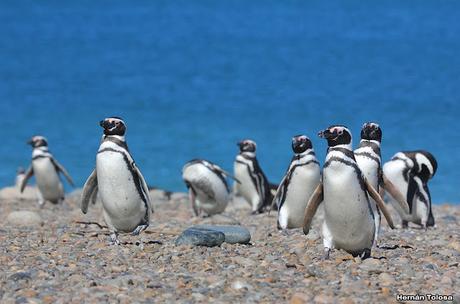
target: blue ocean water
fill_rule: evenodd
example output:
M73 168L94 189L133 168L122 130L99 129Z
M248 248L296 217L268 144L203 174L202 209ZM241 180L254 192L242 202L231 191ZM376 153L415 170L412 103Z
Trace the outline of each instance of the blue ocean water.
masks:
M315 134L332 123L346 124L354 131L356 145L360 127L364 121L378 121L384 130L382 157L387 160L398 151L424 148L432 152L439 161L439 170L430 185L434 202L460 202L458 188L460 177L460 133L457 120L460 115L460 1L382 1L378 3L351 1L198 1L1 1L0 6L0 112L3 135L0 150L0 187L12 184L17 166L29 166L31 149L24 142L35 133L48 137L51 150L81 186L93 168L101 132L97 122L108 115L122 116L128 124L127 140L132 154L150 185L173 190L185 190L181 177L181 168L186 161L197 157L210 159L230 171L237 151L236 141L245 138L257 140L259 161L271 181L279 182L291 158L290 140L293 135L304 133L311 136L320 161L324 160L326 143Z

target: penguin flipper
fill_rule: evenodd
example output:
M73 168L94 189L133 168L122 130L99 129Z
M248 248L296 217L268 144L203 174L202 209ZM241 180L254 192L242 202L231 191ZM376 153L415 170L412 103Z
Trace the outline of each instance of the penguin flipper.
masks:
M227 171L223 169L216 165L212 165L213 168L221 173L226 176L234 180L239 184L241 184L241 181L240 181L233 175Z
M278 209L279 211L280 205L279 207L280 201L280 196L282 193L282 189L284 186L287 175L285 175L278 186L274 195L273 198L268 214L270 214L271 210L273 210L276 203Z
M402 209L406 214L410 214L409 205L408 203L402 194L390 180L383 174L382 173L383 183L383 187L397 202Z
M385 217L386 220L388 224L391 229L394 229L395 227L389 212L385 205L384 201L382 199L379 194L364 176L363 175L363 180L369 194L375 201L377 205L380 209Z
M21 183L20 188L20 193L24 193L23 192L28 181L33 175L34 174L32 165L30 166L27 171L26 170L25 176Z
M305 210L303 225L303 231L306 236L309 232L313 218L316 213L317 209L324 198L323 185L321 181L311 196L308 202L307 206Z
M154 213L153 207L151 203L150 198L148 187L144 177L143 176L138 167L134 164L133 163L133 167L136 172L140 182L142 189L142 190L144 193L148 207L149 208L151 213Z
M73 187L74 187L74 183L70 175L67 171L56 159L52 158L51 159L55 167L58 172L60 171L65 177L70 185Z
M82 195L81 205L81 209L84 214L86 214L88 210L88 206L93 197L94 193L98 191L98 184L96 170L94 169L91 174L88 178L84 185Z

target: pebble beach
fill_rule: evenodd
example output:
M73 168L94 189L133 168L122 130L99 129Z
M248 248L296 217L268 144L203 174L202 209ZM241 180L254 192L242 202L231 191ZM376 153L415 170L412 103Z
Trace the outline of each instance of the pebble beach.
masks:
M194 217L186 193L170 193L160 190L150 190L154 211L150 227L139 236L120 234L121 246L109 245L109 234L102 219L100 203L91 206L87 215L82 214L79 205L81 189L71 192L63 205L46 204L42 209L37 205L34 187L28 187L21 197L15 187L0 190L0 303L11 303L205 303L396 303L404 295L428 296L434 294L438 302L459 303L460 270L460 205L438 204L433 207L437 227L425 231L412 225L409 229L389 229L384 219L378 248L373 249L371 258L364 260L355 258L343 251L333 250L330 260L323 260L323 247L319 228L322 220L322 211L320 207L308 237L299 229L281 232L276 229L276 211L269 214L250 215L250 207L240 197L234 197L223 214L205 218ZM176 245L175 241L184 230L193 225L241 225L251 233L249 244L232 244L225 242L216 247ZM400 218L393 212L394 222L400 224Z

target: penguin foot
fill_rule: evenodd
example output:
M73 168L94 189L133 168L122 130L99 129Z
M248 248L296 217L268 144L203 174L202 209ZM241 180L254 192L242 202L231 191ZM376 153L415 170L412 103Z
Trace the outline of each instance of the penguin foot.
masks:
M118 238L118 234L115 232L114 232L110 234L111 243L109 244L114 245L120 245L120 242Z
M329 260L330 258L330 256L331 248L327 248L327 246L324 250L324 254L322 258L324 260Z
M364 249L364 250L360 256L362 260L364 260L370 257L371 255L371 249Z
M148 227L148 225L144 224L145 225L141 225L137 226L137 227L132 233L133 237L134 236L138 235Z

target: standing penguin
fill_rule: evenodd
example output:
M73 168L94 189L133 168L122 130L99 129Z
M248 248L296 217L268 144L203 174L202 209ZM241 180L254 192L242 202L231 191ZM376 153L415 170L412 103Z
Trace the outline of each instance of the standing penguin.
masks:
M189 195L195 215L199 215L201 211L205 212L208 215L212 215L222 213L228 204L230 192L226 177L232 177L231 175L212 162L200 159L194 159L185 164L182 171L182 177L189 191Z
M21 182L20 191L22 193L28 181L34 174L35 176L38 189L37 193L39 206L43 206L46 200L54 204L58 204L64 200L64 189L59 176L60 171L66 178L70 185L74 185L70 176L63 166L57 161L49 151L46 138L42 136L34 136L27 142L33 147L32 156L32 163Z
M89 201L94 201L98 192L103 208L103 215L106 223L111 233L111 239L114 244L120 244L118 237L118 232L130 232L134 235L137 235L148 227L152 210L148 189L147 185L140 171L136 165L128 149L125 139L126 126L123 120L118 117L110 117L100 121L100 126L104 129L101 143L96 158L96 167L87 180L83 188L81 209L83 213L87 213Z
M364 259L370 256L375 234L375 227L374 218L368 195L369 193L377 203L386 217L389 224L393 229L393 224L382 200L377 192L362 174L356 162L352 148L352 138L351 133L345 126L334 125L319 133L320 137L326 139L329 146L323 170L323 180L311 197L305 212L304 225L304 233L308 234L312 218L320 202L324 200L323 242L325 250L325 258L329 257L332 248L342 249L356 256L360 255Z
M292 138L292 147L294 154L288 169L279 186L272 204L276 204L278 208L278 229L286 229L299 228L303 226L304 211L310 197L320 182L321 176L319 163L316 158L311 141L306 135L298 135Z
M23 167L19 167L17 170L16 176L15 183L16 188L20 190L22 184L25 177L26 176L25 171Z
M354 151L356 161L363 175L378 192L381 182L381 150L380 150L382 135L381 127L375 123L370 122L363 125L361 131L361 140L359 146L359 148ZM370 203L373 213L375 226L374 245L377 245L377 242L380 230L381 218L380 210L374 200L370 197Z
M391 160L384 164L383 171L386 177L398 188L400 192L406 195L406 199L409 205L409 214L400 208L395 208L398 212L403 220L402 227L407 227L408 222L412 222L422 226L425 229L435 224L431 206L431 196L428 187L428 182L435 174L437 170L437 161L431 153L421 150L396 153Z
M247 202L252 206L252 214L265 212L263 211L270 207L272 202L273 196L270 190L270 185L257 160L256 155L256 143L251 140L247 139L238 143L240 153L238 154L234 163L234 176L242 183L236 184L235 191L243 196Z

